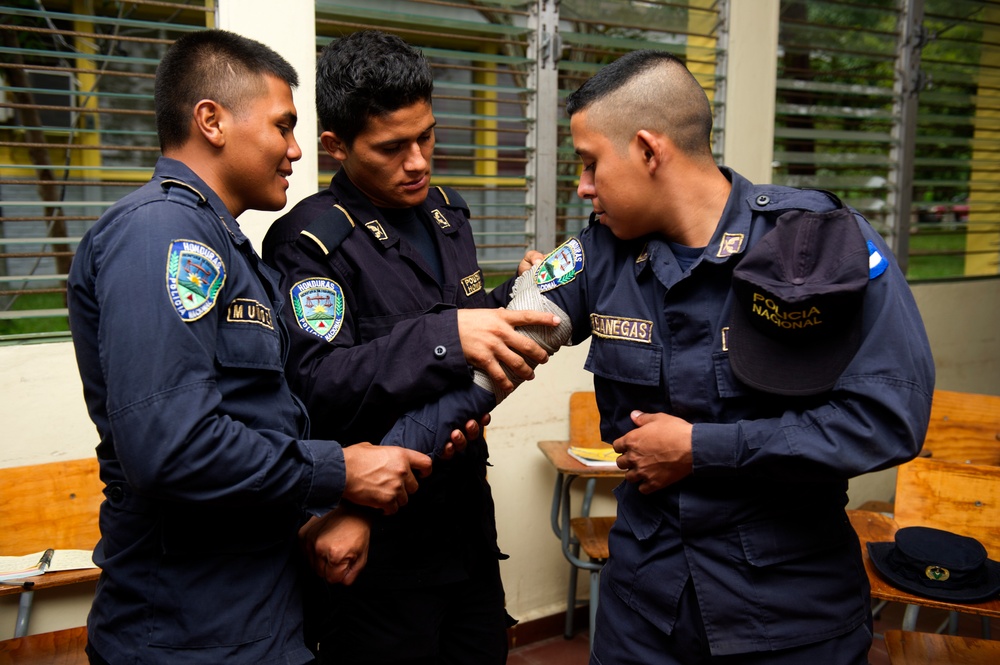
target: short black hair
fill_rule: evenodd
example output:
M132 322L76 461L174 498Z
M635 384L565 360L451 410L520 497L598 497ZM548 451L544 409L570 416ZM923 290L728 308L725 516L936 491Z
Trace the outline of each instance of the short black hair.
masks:
M238 115L244 110L248 101L266 91L265 75L270 75L284 81L293 89L298 86L298 74L284 58L262 43L228 31L211 29L186 34L175 41L168 49L157 67L154 94L157 130L161 151L182 146L188 139L192 108L201 99L211 99Z
M653 50L637 50L624 55L601 69L567 98L566 109L569 116L587 110L588 119L623 151L638 130L643 129L660 132L668 136L678 148L688 155L711 159L712 107L705 91L683 62L668 52Z
M646 49L629 52L603 67L593 76L567 97L565 110L570 117L593 103L620 89L634 77L664 63L683 64L679 59L667 52Z
M363 30L338 39L326 45L320 54L317 65L316 99L319 122L324 131L331 131L349 147L365 128L370 118L381 116L422 101L432 103L433 79L429 64L422 52L395 36L376 30Z

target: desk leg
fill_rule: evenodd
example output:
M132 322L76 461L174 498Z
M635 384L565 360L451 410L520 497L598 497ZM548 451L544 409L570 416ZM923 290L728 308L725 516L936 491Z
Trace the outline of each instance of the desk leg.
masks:
M34 591L25 591L20 595L18 613L16 619L14 638L27 636L28 626L32 606Z

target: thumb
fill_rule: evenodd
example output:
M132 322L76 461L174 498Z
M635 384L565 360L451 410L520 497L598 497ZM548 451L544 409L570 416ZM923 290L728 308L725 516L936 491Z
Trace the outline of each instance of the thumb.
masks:
M411 469L419 473L420 477L425 477L430 474L432 467L432 460L428 455L409 449L404 449L407 461Z
M638 410L633 410L630 415L631 419L635 425L640 427L647 423L650 419L649 414L643 412Z

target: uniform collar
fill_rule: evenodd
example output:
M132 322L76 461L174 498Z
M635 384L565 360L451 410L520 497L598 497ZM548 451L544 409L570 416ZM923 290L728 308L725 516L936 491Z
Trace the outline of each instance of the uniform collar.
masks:
M156 163L153 177L163 183L170 180L178 182L182 186L196 194L200 200L200 205L207 205L222 223L236 244L241 244L248 241L235 218L229 213L228 209L216 192L207 185L191 168L181 161L161 156Z
M329 188L336 198L349 211L357 225L363 227L377 240L387 247L397 244L399 240L398 235L392 230L391 226L367 196L358 189L350 180L342 167L333 177ZM428 218L436 222L432 227L447 235L455 232L455 225L450 222L443 226L434 214L428 198L418 206L414 206Z

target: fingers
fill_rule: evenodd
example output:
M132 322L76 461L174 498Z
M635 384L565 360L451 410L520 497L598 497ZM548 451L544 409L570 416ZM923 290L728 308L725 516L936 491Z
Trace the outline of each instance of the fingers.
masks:
M411 470L416 473L421 477L425 477L431 473L433 461L428 455L413 450L405 449L400 449L406 456L407 461ZM413 472L408 476L413 479Z
M559 325L561 321L559 317L551 313L534 310L508 310L504 309L499 311L501 318L512 327L516 327L537 325L554 327Z
M342 497L357 504L377 508L388 514L393 514L408 502L408 494L418 490L419 484L415 474L426 476L431 472L432 464L431 458L419 452L393 446L377 447L365 442L343 448L347 479Z

